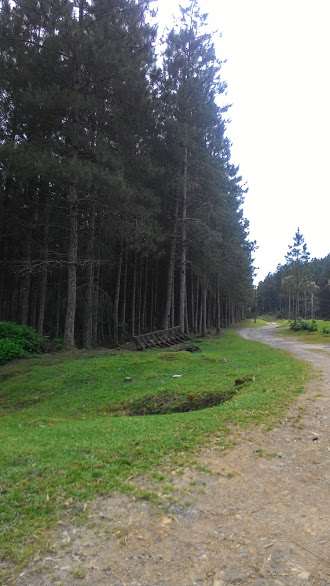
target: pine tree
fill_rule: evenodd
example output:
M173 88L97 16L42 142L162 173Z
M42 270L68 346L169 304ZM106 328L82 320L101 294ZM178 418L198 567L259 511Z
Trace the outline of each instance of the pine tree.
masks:
M169 261L164 325L168 323L170 305L176 301L172 291L177 282L174 276L174 259L176 250L179 276L178 313L178 322L183 330L188 328L187 298L190 297L190 322L199 323L198 329L205 333L207 326L206 308L211 294L219 307L219 281L224 279L222 259L225 248L230 246L231 230L227 238L223 238L222 234L230 224L237 233L237 239L232 247L242 259L247 259L239 278L246 274L243 297L250 285L252 275L249 271L250 249L242 247L247 237L241 215L242 191L236 169L230 164L230 147L225 135L224 109L219 108L216 101L226 88L220 77L221 63L216 57L212 37L205 31L206 15L201 14L197 3L193 1L183 11L180 26L169 33L163 68L163 93L165 117L164 125L168 151L173 164L169 188L172 214L170 225L172 229ZM196 298L200 295L196 316L196 300L192 301L195 276L199 279ZM188 287L188 266L193 266ZM236 298L231 290L230 295L234 305Z
M308 283L308 263L310 256L308 249L303 236L299 228L298 228L294 236L292 245L289 245L288 251L285 257L288 269L289 277L291 277L291 286L290 290L292 291L294 308L293 312L295 320L300 315L302 295Z

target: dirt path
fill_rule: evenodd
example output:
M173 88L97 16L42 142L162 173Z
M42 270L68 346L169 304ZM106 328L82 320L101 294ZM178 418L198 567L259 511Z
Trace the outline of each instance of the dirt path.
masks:
M82 527L61 524L54 538L51 551L44 559L34 560L17 582L18 586L78 585L131 586L227 586L231 585L254 586L330 586L330 348L311 346L275 337L271 326L241 332L244 337L263 341L288 350L313 364L322 371L322 378L316 377L279 426L267 433L257 430L240 433L236 447L223 454L216 446L202 452L200 460L204 467L188 469L182 476L173 470L170 474L167 489L170 496L163 496L163 507L119 495L98 500L89 507L87 524Z

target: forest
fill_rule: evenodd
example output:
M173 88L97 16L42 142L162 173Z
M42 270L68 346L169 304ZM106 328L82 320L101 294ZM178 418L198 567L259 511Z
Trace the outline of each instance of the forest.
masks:
M0 319L33 326L41 335L63 340L65 347L92 347L98 344L117 344L139 333L178 325L186 332L204 334L211 328L219 330L244 316L252 294L252 255L255 245L249 240L248 225L242 211L245 188L238 169L231 161L231 146L227 135L228 107L219 104L225 100L226 84L222 77L222 63L216 55L213 36L208 32L207 19L194 0L190 2L166 37L161 41L151 3L146 0L1 0L0 25Z
M269 273L265 279L259 283L257 294L259 313L275 315L280 318L296 319L300 318L311 319L319 318L325 320L330 319L330 254L320 259L311 259L309 251L303 235L298 227L285 258L285 263L279 265L274 273Z

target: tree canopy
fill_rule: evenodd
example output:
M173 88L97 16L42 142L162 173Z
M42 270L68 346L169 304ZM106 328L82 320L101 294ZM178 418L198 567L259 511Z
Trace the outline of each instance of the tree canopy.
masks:
M157 31L150 16L150 1L120 0L43 0L2 0L0 18L0 263L0 318L27 324L52 337L64 337L66 346L116 343L140 332L178 324L185 330L205 333L209 327L219 328L242 316L251 294L253 244L248 240L248 225L242 214L244 192L237 168L231 162L230 143L226 134L226 109L219 107L219 97L227 88L221 74L221 62L216 56L212 36L207 31L207 19L194 0L188 4L167 37L161 65L156 55Z

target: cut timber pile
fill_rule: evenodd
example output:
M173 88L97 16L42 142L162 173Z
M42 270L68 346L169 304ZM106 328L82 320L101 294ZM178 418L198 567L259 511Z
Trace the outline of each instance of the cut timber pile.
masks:
M181 330L180 326L176 326L176 327L155 331L132 337L135 343L138 350L144 350L151 347L158 347L171 346L183 342L190 338Z

